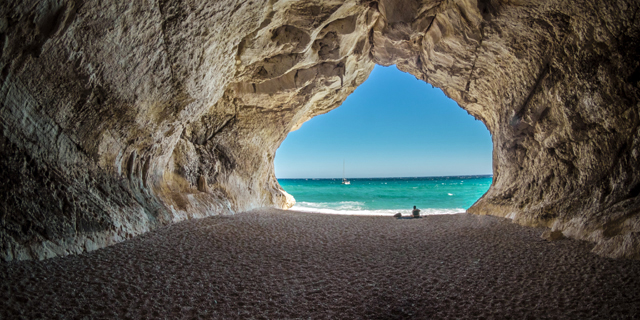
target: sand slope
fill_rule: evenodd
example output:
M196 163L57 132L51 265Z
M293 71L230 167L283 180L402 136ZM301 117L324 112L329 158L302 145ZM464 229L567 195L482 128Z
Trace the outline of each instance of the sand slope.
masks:
M572 240L548 242L539 239L543 229L521 227L499 218L461 214L402 220L384 217L326 215L266 209L229 216L212 217L175 224L123 243L82 255L47 260L0 264L0 319L23 318L110 318L311 319L404 319L475 318L640 318L640 261L612 260L590 254L591 244Z

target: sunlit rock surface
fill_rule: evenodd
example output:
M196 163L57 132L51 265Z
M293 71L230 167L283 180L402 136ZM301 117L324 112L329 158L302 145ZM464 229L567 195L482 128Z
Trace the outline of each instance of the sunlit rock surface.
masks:
M595 252L612 257L640 258L639 89L640 40L637 1L407 1L165 1L153 2L8 0L0 8L0 170L1 256L6 260L52 257L100 248L172 222L218 214L229 214L262 206L290 207L294 200L280 188L274 175L273 160L276 150L287 134L309 119L337 107L368 75L375 64L395 65L441 89L491 130L494 146L494 182L490 190L468 212L508 217L524 225L546 226L567 236L596 242Z

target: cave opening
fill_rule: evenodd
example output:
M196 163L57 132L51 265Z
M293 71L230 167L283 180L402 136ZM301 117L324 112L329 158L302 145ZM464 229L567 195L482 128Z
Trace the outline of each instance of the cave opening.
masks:
M276 176L281 186L297 200L293 210L339 214L391 215L398 212L408 212L414 204L421 209L423 214L447 214L465 211L487 191L492 182L492 146L491 135L482 121L477 120L439 89L396 68L376 65L368 79L353 92L339 108L313 118L288 135L277 151L274 163ZM351 183L345 186L343 178Z

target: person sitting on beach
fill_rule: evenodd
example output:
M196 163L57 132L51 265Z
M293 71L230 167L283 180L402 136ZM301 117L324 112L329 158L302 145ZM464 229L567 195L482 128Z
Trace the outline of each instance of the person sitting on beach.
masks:
M414 218L420 218L420 209L417 209L416 206L413 206L412 214Z

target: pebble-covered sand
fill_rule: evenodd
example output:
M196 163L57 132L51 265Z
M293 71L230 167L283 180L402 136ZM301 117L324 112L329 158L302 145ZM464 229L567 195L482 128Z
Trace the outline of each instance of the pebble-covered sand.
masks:
M56 319L181 319L481 319L525 319L564 318L575 319L640 318L640 261L606 259L590 253L591 243L572 240L548 242L539 238L544 229L522 227L503 219L465 214L429 216L419 219L397 219L385 217L327 215L265 209L229 216L212 217L175 224L110 247L85 254L39 261L0 263L0 319Z

